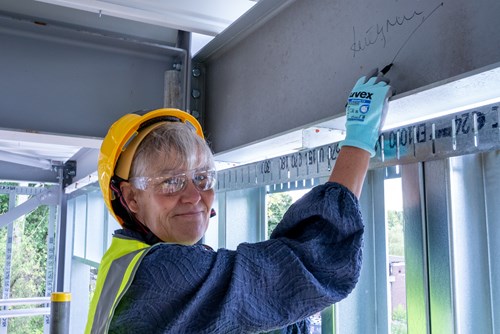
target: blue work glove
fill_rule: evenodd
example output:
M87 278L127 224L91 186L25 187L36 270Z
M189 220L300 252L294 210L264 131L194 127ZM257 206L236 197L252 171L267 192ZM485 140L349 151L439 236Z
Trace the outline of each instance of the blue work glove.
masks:
M393 93L392 87L388 85L389 81L375 68L369 75L361 77L356 83L351 92L348 98L346 106L346 139L340 143L340 146L354 146L368 151L372 158L375 154L375 146L379 136L381 128L384 122L387 111L388 103L388 99Z

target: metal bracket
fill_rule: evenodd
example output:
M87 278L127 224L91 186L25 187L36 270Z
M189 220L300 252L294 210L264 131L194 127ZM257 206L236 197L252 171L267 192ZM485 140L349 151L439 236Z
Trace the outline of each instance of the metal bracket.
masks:
M188 109L191 114L198 120L203 127L204 123L205 85L205 74L206 70L204 65L200 63L192 63L192 68L190 80L190 88L188 97L189 101Z
M76 161L72 160L69 160L62 166L63 170L63 178L62 182L63 184L63 188L64 188L72 183L73 179L76 175L76 165L77 165Z

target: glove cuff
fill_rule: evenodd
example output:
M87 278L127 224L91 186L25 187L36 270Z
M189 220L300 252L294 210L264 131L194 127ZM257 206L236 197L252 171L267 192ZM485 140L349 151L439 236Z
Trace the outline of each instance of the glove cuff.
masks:
M374 157L375 155L375 151L374 147L375 145L372 147L366 143L365 143L361 141L350 139L346 139L341 142L340 141L339 147L347 146L351 146L359 148L364 150L370 153L370 157Z

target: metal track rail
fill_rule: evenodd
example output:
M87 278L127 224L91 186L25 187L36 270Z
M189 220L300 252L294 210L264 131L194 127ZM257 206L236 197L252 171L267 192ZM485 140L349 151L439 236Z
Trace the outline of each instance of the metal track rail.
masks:
M496 103L416 123L387 131L381 134L376 149L376 155L370 160L370 168L375 168L433 160L500 149L500 105ZM216 191L219 192L284 183L289 183L321 177L326 177L330 174L339 152L339 142L337 142L310 149L302 150L294 153L219 171Z
M27 195L37 195L42 193L46 191L48 189L41 187L32 187L14 186L8 185L2 184L4 185L0 185L0 194L6 194Z

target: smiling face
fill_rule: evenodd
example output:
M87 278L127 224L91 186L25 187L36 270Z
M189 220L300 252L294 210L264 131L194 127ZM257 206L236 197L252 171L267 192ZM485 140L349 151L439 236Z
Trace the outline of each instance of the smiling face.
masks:
M194 244L200 240L207 230L210 216L210 212L214 199L214 189L203 191L198 190L189 177L187 183L184 189L177 193L172 195L165 195L158 192L152 185L143 191L132 187L128 184L129 189L122 192L128 194L128 198L127 202L131 211L135 214L136 218L151 230L162 241L189 245ZM161 175L166 173L153 172L149 175ZM176 170L175 174L182 173L182 170Z
M134 216L164 242L192 245L199 241L207 230L212 206L215 194L213 189L201 190L193 182L194 177L199 186L203 179L198 173L195 177L194 173L213 169L213 157L206 143L195 134L177 124L169 124L154 131L143 140L136 153L132 167L130 182L122 182L120 186L124 199L129 209ZM180 190L172 194L167 194L161 189L172 188L172 184L179 180L164 177L177 175L185 173L185 186ZM133 179L141 178L149 180L142 186L138 186Z

